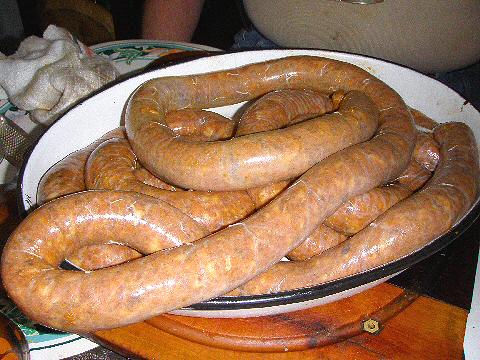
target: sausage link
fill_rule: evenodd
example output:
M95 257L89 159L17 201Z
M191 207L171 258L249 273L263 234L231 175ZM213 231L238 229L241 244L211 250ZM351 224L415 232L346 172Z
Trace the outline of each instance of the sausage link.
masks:
M413 154L414 159L423 166L430 171L434 171L437 164L439 160L439 150L438 145L431 134L420 132L418 133L416 142Z
M352 106L340 107L339 119L353 125L351 143L360 142L330 156L312 167L287 189L261 209L243 221L190 244L155 253L121 265L87 273L56 270L58 263L67 255L86 245L102 244L111 234L121 230L123 223L94 224L95 230L85 229L69 232L63 230L66 224L83 225L82 218L97 218L90 202L99 200L95 197L81 204L79 200L88 197L88 193L77 194L55 200L36 210L17 228L6 244L2 258L2 275L8 294L30 318L51 327L80 333L129 324L168 311L226 293L266 270L299 244L330 214L347 199L395 179L407 165L413 149L415 134L410 114L400 97L388 87L364 71L351 70L353 66L324 59L291 58L296 70L307 68L302 76L292 75L289 61L270 62L256 67L257 73L261 68L269 80L276 74L282 77L284 66L288 75L283 84L307 87L314 80L322 79L320 87L333 88L342 85L361 89L370 94L380 109L380 125L373 140L363 142L362 138L369 139L377 126L377 112L368 97L350 91L341 102ZM205 107L219 106L220 86L215 87L206 86L214 90L196 104ZM129 137L148 135L148 128L152 123L142 126L148 115L139 123L130 124ZM177 80L180 87L173 87L174 91L182 94L192 77L166 81L169 86ZM250 85L260 91L254 76L240 78L252 82L239 88L247 91ZM214 79L234 79L226 72L206 75ZM144 211L138 200L127 204L131 211ZM167 223L185 229L167 214L164 219ZM116 202L112 199L100 204L100 208L115 206ZM238 100L237 87L226 85L233 92L230 96ZM321 143L337 136L335 132L321 137ZM128 111L135 113L135 102L130 102ZM143 199L144 195L121 193L122 198L128 194ZM47 242L39 240L39 234L49 238ZM142 91L138 91L136 99L141 102ZM176 106L181 104L183 100L173 99ZM152 133L149 139L154 141L158 134ZM123 244L137 248L126 239ZM75 219L75 214L83 210L81 217ZM348 71L353 72L347 81L345 77ZM145 98L144 103L151 104L151 99ZM189 102L190 96L180 96ZM112 211L109 218L116 218ZM95 237L88 236L95 231Z
M204 110L185 109L181 110L172 110L167 113L165 119L166 124L173 132L190 140L205 141L209 141L222 140L231 138L234 133L236 123L232 120L214 112Z
M316 255L318 255L330 248L335 246L347 239L347 236L323 224L320 224L301 244L287 254L287 259L294 261L299 261L306 260Z
M206 226L211 232L242 219L248 214L266 204L289 185L289 180L258 188L246 189L253 203L253 209L244 194L227 192L220 193L188 192L174 195L145 186L150 185L166 190L177 191L177 189L155 177L144 168L140 167L125 141L113 141L102 144L93 152L88 161L86 176L87 188L92 189L111 189L141 192L164 200ZM268 94L254 103L255 111L247 111L248 117L244 114L239 122L244 124L243 131L253 131L246 127L258 118L258 111L263 111L262 115L265 116L265 102L271 103L270 111L277 113L279 107L292 119L306 118L312 114L320 115L332 110L332 102L326 95L312 92L307 92L314 97L310 100L299 91L285 90L272 95ZM186 136L191 140L210 141L231 137L234 130L234 121L212 112L201 110L179 110L167 112L166 124L179 135ZM84 247L67 259L80 269L91 270L110 266L140 257L139 253L127 247L107 245ZM272 130L289 123L275 117L273 121L264 121L254 127L259 131ZM341 97L336 96L337 103L341 102Z
M95 270L120 264L143 256L141 253L129 247L118 244L105 244L101 245L95 245L85 246L76 251L65 260L78 268L87 271Z
M303 122L279 131L269 131L243 136L226 141L203 143L187 142L175 136L165 123L164 117L168 111L187 108L196 109L220 106L246 101L280 88L299 89L309 89L330 94L335 91L361 90L371 97L381 111L381 123L388 123L391 131L403 122L387 122L389 117L410 118L411 114L407 114L402 100L383 83L367 72L353 65L329 59L301 56L249 65L232 70L198 75L154 79L139 87L130 99L127 107L125 119L128 137L136 154L144 166L161 179L184 188L200 190L229 190L250 188L296 177L328 155L351 144L361 141L359 135L363 130L348 122L349 112L356 110L340 105L339 112L327 116L331 121L314 119ZM411 130L409 137L401 140L411 144Z
M61 160L49 169L42 177L39 184L37 192L37 204L41 205L48 201L61 196L85 190L84 169L89 156L94 149L102 142L111 138L125 138L124 128L120 127L107 133L97 140L86 147L71 154Z
M406 170L397 178L395 182L373 189L363 194L353 197L340 206L334 213L325 220L326 225L335 230L348 236L355 234L367 226L380 215L400 201L406 198L425 184L431 178L431 172L422 166L417 161L412 160Z
M425 129L430 130L434 130L434 129L439 123L424 114L418 110L414 109L415 108L410 108L410 110L414 118L414 121L416 125Z
M133 173L136 179L147 185L170 191L177 191L177 188L159 179L152 174L146 169L142 167L140 164L137 168L133 169Z
M189 191L178 190L174 192L147 185L137 179L133 170L137 167L137 159L126 139L112 139L102 143L93 151L88 160L86 168L86 183L88 189L105 189L133 191L156 197L168 203L189 216L211 232L213 232L244 218L254 211L255 207L249 195L243 191L221 192Z
M334 110L332 101L326 94L310 90L277 90L264 95L247 109L240 119L236 133L236 136L240 136L260 132L278 129L304 120L325 114Z
M153 189L143 184L174 191L178 190L155 177L145 169L139 166L133 153L124 141L111 141L100 145L90 156L87 167L86 180L88 189L110 189L142 192L161 199L191 216L213 232L220 228L244 218L254 208L245 208L245 196L237 192L233 199L230 192L217 193L189 192L175 195ZM268 94L260 98L242 116L236 136L240 133L271 130L287 125L293 120L298 121L316 115L321 115L333 109L332 102L326 95L310 91L285 90ZM210 141L231 137L234 130L231 120L212 112L200 110L180 110L167 112L166 124L175 132L192 140ZM118 264L139 257L139 253L127 247L103 245L81 249L67 260L86 271ZM281 182L257 188L247 189L247 193L250 197L256 209L266 204L289 185L290 181ZM267 120L268 111L274 114L280 113L285 116L273 116L271 120ZM341 100L341 96L335 95L337 105ZM312 242L308 241L310 250Z
M412 253L429 244L432 240L446 232L466 213L473 203L478 192L480 175L477 146L474 136L468 126L462 123L446 123L438 126L433 134L441 149L441 158L436 172L425 188L389 209L370 226L337 246L326 251L320 255L303 262L284 262L276 264L273 268L229 294L233 295L256 294L289 290L323 283L355 274L383 265Z

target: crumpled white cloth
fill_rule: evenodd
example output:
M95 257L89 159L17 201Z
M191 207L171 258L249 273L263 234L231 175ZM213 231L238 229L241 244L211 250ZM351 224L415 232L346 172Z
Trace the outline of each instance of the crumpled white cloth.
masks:
M118 72L109 61L93 53L93 51L74 38L67 30L51 24L45 31L42 38L31 36L22 41L15 54L7 57L0 53L0 85L7 94L9 101L20 109L29 111L32 120L48 126L55 121L61 113L78 100L107 83L113 80L118 76Z

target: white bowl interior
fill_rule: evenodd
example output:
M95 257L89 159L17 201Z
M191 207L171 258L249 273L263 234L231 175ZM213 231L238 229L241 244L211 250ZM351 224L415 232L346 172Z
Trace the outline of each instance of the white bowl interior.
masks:
M470 104L448 87L430 78L410 69L375 59L350 54L313 50L272 50L262 51L233 53L204 58L164 68L135 77L113 86L95 95L72 109L50 128L40 140L32 152L24 168L21 186L23 207L27 210L36 205L36 194L39 181L43 174L54 164L72 152L86 146L108 131L120 125L121 114L128 97L140 84L149 79L162 76L174 76L208 72L233 68L250 63L289 56L300 55L322 56L352 63L368 71L385 82L400 94L408 105L421 111L439 122L460 121L470 125L478 142L480 138L480 113ZM383 278L356 288L314 301L308 301L285 308L280 306L262 310L256 309L230 310L222 313L218 311L180 310L175 312L192 316L224 316L228 317L243 316L257 316L294 310L318 305L351 295L387 279ZM227 116L232 116L242 104L237 104L213 110Z

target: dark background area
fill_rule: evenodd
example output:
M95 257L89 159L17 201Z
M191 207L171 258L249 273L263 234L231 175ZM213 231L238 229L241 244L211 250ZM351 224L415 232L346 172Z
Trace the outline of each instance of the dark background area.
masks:
M61 8L56 3L45 0L16 0L23 29L19 35L18 30L14 35L6 36L2 38L0 51L8 55L14 52L23 38L32 35L41 36L47 25L53 23L66 28L88 45L107 41L140 38L140 28L142 13L143 1L139 0L120 1L116 0L91 1L87 0L63 1ZM194 34L192 43L207 45L226 50L230 48L233 43L235 33L241 29L245 22L241 1L231 0L206 0L197 29ZM115 34L108 30L109 26L101 15L105 11L111 14ZM14 5L15 0L5 0ZM91 10L85 9L91 5Z

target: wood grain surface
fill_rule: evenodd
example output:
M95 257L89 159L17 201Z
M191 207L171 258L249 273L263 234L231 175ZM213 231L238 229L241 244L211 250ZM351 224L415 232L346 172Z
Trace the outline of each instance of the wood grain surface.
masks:
M420 297L386 283L349 298L315 308L280 315L242 319L212 319L185 317L165 314L144 322L108 331L101 331L92 335L92 339L127 356L151 359L326 359L462 359L463 341L467 311L427 297ZM370 333L365 330L372 321L378 323L379 329Z

